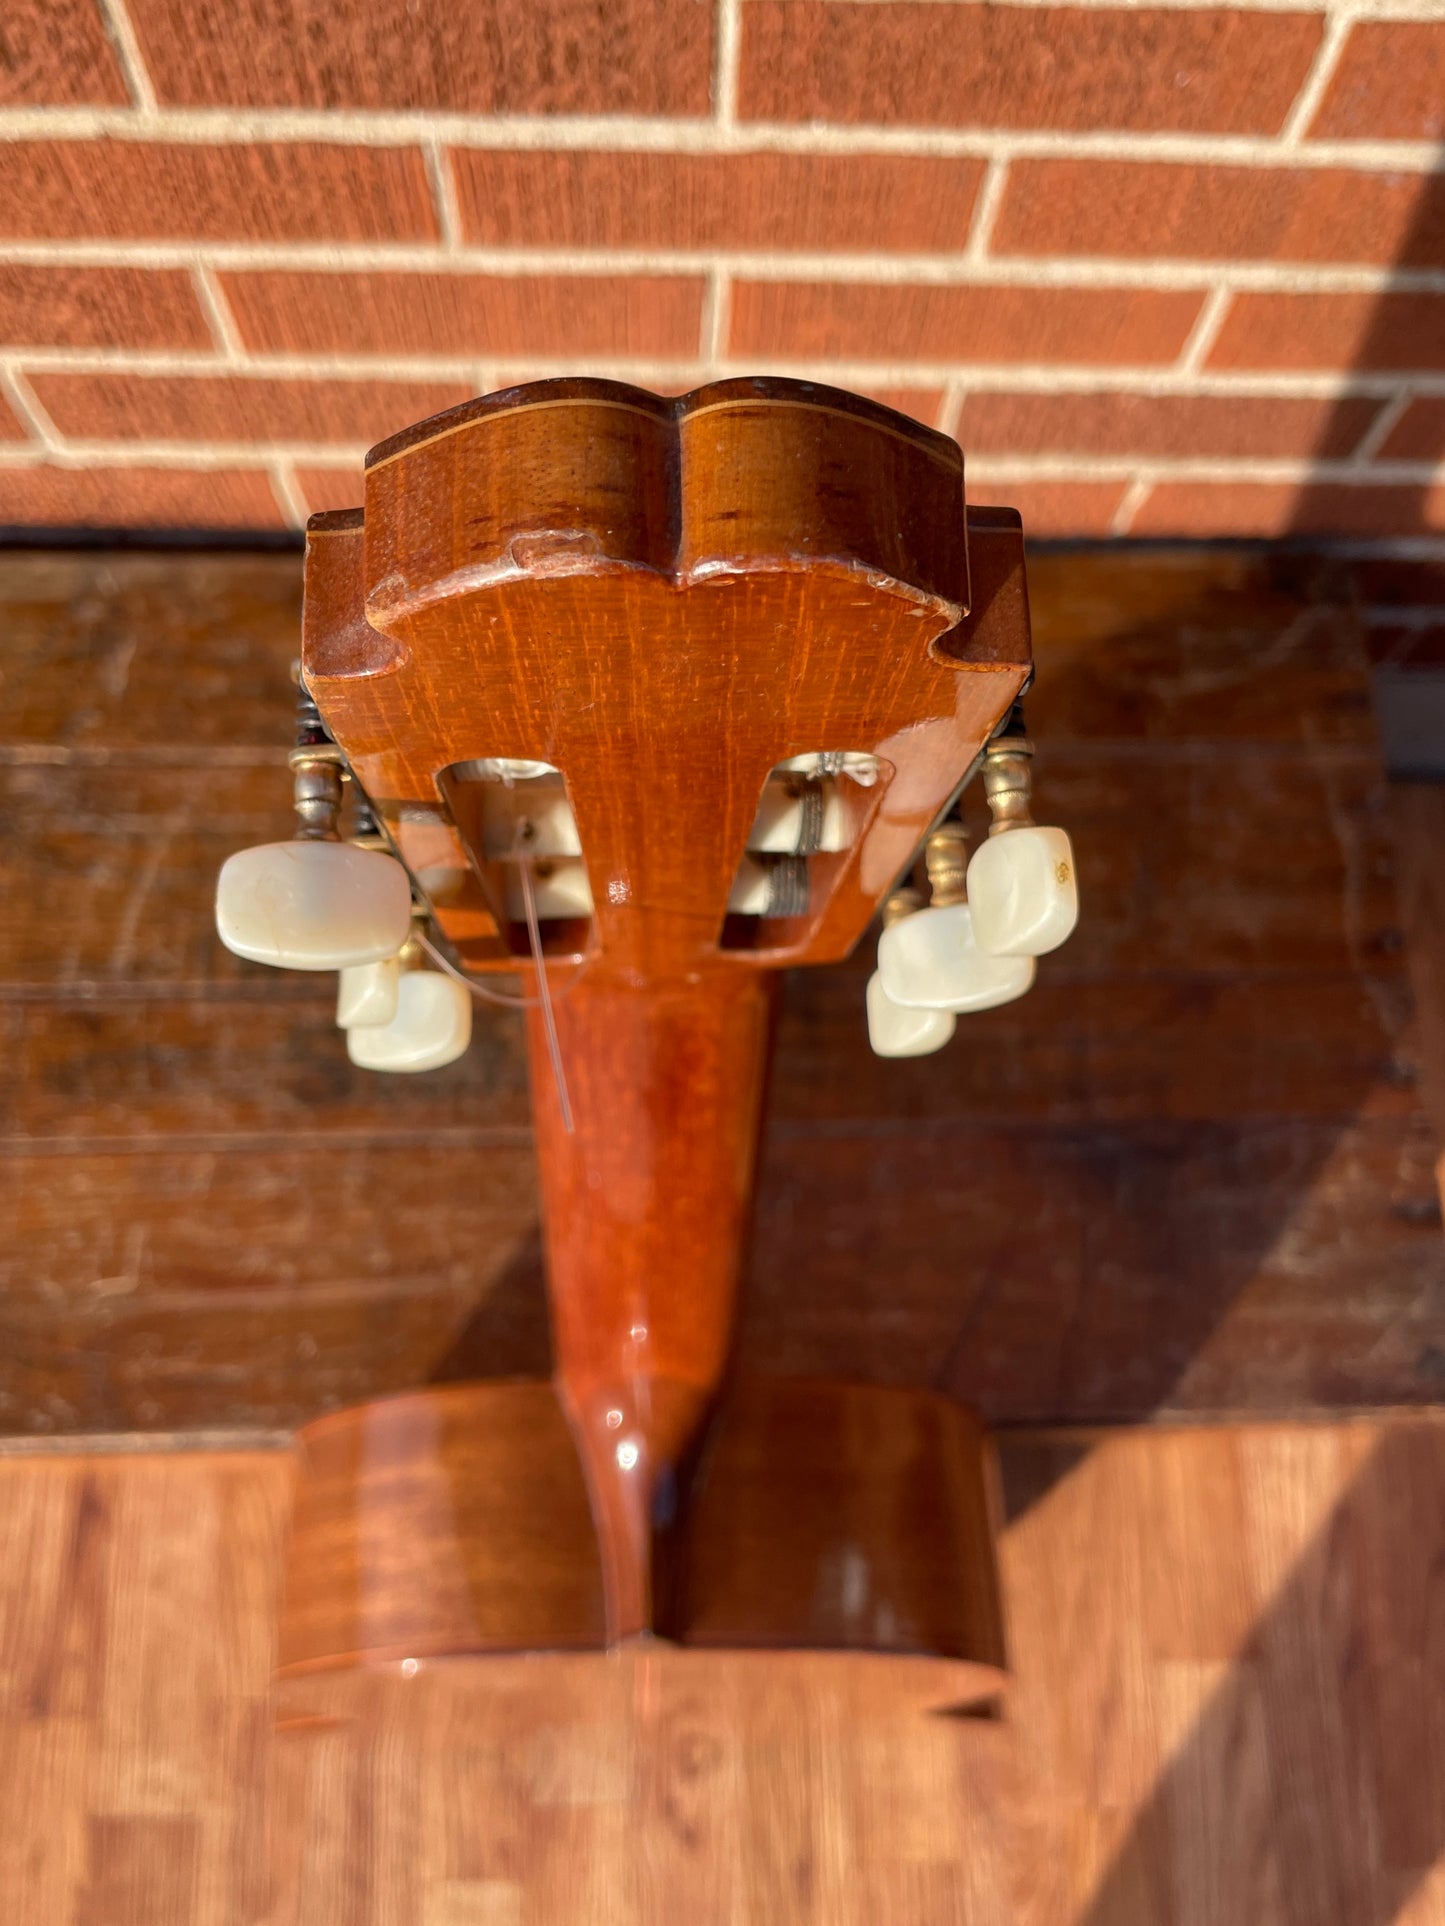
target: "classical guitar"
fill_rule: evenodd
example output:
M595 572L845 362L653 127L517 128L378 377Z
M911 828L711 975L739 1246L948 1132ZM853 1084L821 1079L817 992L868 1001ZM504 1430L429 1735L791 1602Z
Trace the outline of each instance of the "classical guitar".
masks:
M423 1391L327 1417L305 1431L284 1658L292 1668L448 1652L610 1644L645 1634L712 1646L810 1646L1002 1662L983 1434L970 1414L925 1391L734 1378L729 1367L780 972L842 959L884 912L865 1020L875 1050L906 1057L945 1045L960 1015L1020 996L1078 913L1068 837L1032 823L1020 703L1031 673L1022 530L1013 510L967 506L958 446L875 403L798 381L735 379L670 400L604 381L558 380L504 391L422 423L371 450L361 509L314 517L308 529L293 842L238 853L222 871L216 908L222 939L255 961L339 972L338 1021L357 1065L413 1073L452 1061L497 1000L525 1005L555 1357L553 1385L484 1384ZM978 771L995 830L969 855L955 803Z

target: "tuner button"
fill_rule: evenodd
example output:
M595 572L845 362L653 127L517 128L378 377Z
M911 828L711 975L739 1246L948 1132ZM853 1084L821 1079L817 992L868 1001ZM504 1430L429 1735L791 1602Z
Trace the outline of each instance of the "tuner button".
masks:
M895 922L880 935L878 949L878 976L889 999L908 1008L963 1013L982 1011L1014 1000L1032 987L1036 967L1031 957L985 955L976 945L969 904L924 908Z
M1055 949L1071 934L1078 920L1078 896L1075 865L1069 836L1063 829L1030 825L1010 829L991 837L976 850L967 869L967 892L978 949L993 956L1039 956Z
M395 859L382 853L328 841L297 841L256 846L229 857L221 869L216 892L216 927L222 942L234 953L254 961L306 971L334 970L393 957L409 938L412 890L405 870Z
M886 991L878 971L868 981L865 995L869 1040L874 1054L886 1058L904 1058L930 1054L942 1048L954 1034L957 1018L949 1011L905 1007L894 1002Z
M396 1013L389 1023L348 1028L347 1052L354 1065L374 1071L415 1073L441 1067L464 1055L471 1039L472 997L466 986L436 971L408 970L399 977Z
M359 1026L380 1026L390 1024L397 1014L400 967L397 958L391 957L378 962L350 966L340 970L336 1018L338 1028L349 1029Z

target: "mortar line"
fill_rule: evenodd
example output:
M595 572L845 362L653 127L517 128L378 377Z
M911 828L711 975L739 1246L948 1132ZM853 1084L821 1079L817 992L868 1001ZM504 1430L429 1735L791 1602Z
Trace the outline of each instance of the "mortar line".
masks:
M1374 458L1409 406L1414 396L1408 384L1402 384L1394 396L1388 400L1352 453L1350 459L1359 463L1373 462Z
M1328 86L1335 74L1347 40L1353 28L1355 16L1340 11L1327 16L1324 32L1309 71L1280 131L1280 147L1288 152L1296 149L1304 138L1308 127L1314 118Z
M193 284L217 348L225 365L235 367L245 360L245 348L213 267L197 261L191 271Z
M715 75L713 91L713 121L718 130L730 130L736 125L742 32L741 0L717 0L715 19Z
M988 161L979 191L969 234L963 252L963 258L974 265L989 261L993 233L1006 190L1009 163L1006 158L995 156Z
M1445 396L1445 369L1360 371L1356 369L1218 370L1181 371L1177 363L949 362L923 357L903 361L779 354L765 362L745 356L726 356L723 372L739 375L766 373L823 381L830 385L957 386L967 391L1048 394L1136 393L1153 397L1337 400L1356 397L1389 401L1405 379L1416 396ZM254 380L364 381L382 385L435 382L473 384L479 364L475 352L455 355L409 355L398 350L328 356L252 353L232 368L211 351L86 348L11 349L5 360L28 374L124 374L147 378L205 379L230 375ZM494 351L482 364L495 382L500 371L515 381L557 375L600 374L632 381L687 381L698 376L697 357L622 354L537 356L520 350L510 355Z
M726 358L731 309L731 282L725 269L719 269L710 277L702 322L700 349L703 363L712 379Z
M157 110L157 100L125 0L97 0L102 21L115 52L135 108L143 115L154 115Z
M463 231L456 189L455 174L447 150L440 141L433 139L425 143L424 154L443 251L449 255L457 252L462 245Z
M302 498L292 460L281 458L267 464L267 470L278 505L291 527L298 530L304 529L308 511Z
M625 275L640 278L690 278L721 271L755 280L879 286L1124 288L1168 292L1214 290L1302 293L1445 293L1445 267L1402 269L1368 263L1319 263L1077 255L971 257L963 252L887 253L740 249L514 248L439 244L50 241L0 241L0 264L186 270L199 265L221 272L247 273L479 275L497 279L558 278L579 283Z
M32 438L30 448L38 444L43 451L55 450L60 444L60 438L49 416L34 393L22 369L16 365L10 356L0 361L0 386L11 401ZM10 449L21 453L27 444L0 444L0 458Z
M1197 374L1217 339L1232 301L1232 290L1227 287L1216 287L1206 297L1179 357L1178 366L1182 374Z
M938 157L1109 159L1275 168L1343 168L1350 171L1445 172L1445 155L1432 140L1307 140L1287 148L1279 135L1219 134L1160 131L906 127L875 124L746 121L729 123L710 117L528 116L377 112L368 110L189 108L165 106L148 113L131 108L0 108L0 141L81 141L105 138L152 144L322 144L418 148L433 140L449 147L517 151L576 149L603 152L777 153Z
M1113 536L1126 536L1132 525L1135 516L1146 501L1152 490L1152 484L1137 475L1127 486L1111 521L1109 533Z

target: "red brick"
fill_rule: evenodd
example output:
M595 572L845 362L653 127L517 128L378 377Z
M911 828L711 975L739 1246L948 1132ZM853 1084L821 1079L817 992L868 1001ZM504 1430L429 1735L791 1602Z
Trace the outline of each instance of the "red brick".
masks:
M324 143L200 145L102 141L16 142L3 149L8 190L0 207L0 232L10 237L253 240L427 240L437 236L434 202L423 158L416 148L349 147Z
M1366 138L1431 141L1445 138L1445 21L1380 21L1355 22L1309 132L1315 138Z
M307 0L130 0L130 12L158 95L163 103L455 111L471 113L705 114L709 111L713 7L690 0L466 0L353 0L346 6L320 7Z
M129 96L118 61L104 29L100 9L94 0L6 0L0 19L0 106L35 105L69 106L129 104Z
M748 119L1023 129L1162 130L1273 133L1279 130L1307 73L1321 35L1320 14L1194 9L1023 7L895 0L885 5L856 4L854 0L748 0L743 16L739 111Z
M221 281L248 347L264 351L315 353L470 353L522 355L625 355L686 356L698 352L704 284L700 277L543 275L502 276L347 272L274 272L224 274Z
M1383 459L1431 462L1445 462L1445 397L1421 397L1412 400L1381 446L1378 456Z
M471 396L472 390L463 384L350 380L156 375L124 373L39 373L28 376L39 400L61 433L72 438L188 442L330 442L367 446Z
M495 245L916 251L961 249L967 238L984 165L979 159L862 155L836 156L765 153L729 155L667 154L631 151L521 152L470 150L452 154L465 233L470 240Z
M28 431L3 396L0 396L0 441L12 442L28 438Z
M1088 364L1168 363L1178 357L1204 299L1200 292L1032 286L743 282L732 289L732 351L751 357L778 356L893 361L912 359L963 362L1031 361Z
M1423 266L1445 264L1445 178L1438 174L1366 172L1343 168L1266 168L1041 158L1013 162L991 244L998 254L1152 256L1221 260L1340 261Z
M0 526L271 530L286 525L266 475L254 471L108 467L73 469L39 464L27 467L0 465Z
M1445 486L1424 488L1313 483L1190 482L1163 482L1154 487L1131 522L1130 535L1158 535L1278 537L1289 534L1328 534L1381 537L1445 531Z
M297 484L309 513L360 507L364 505L364 471L361 462L344 467L297 467L294 472Z
M1363 397L1339 399L1148 394L1079 390L1053 393L981 392L969 396L964 405L960 437L968 453L1240 458L1345 457L1354 451L1383 404Z
M51 346L194 349L211 347L213 341L188 273L173 270L0 264L0 343L13 346Z
M1231 370L1346 369L1369 371L1435 370L1445 368L1445 295L1404 291L1385 291L1378 293L1294 293L1246 292L1235 295L1207 361L1210 368Z
M1025 538L1101 536L1109 533L1127 484L1117 480L1102 481L1063 479L991 479L987 473L977 477L966 470L967 495L971 504L1014 507L1022 514Z
M835 384L863 394L876 401L927 426L936 426L943 402L943 391L939 389L923 389L870 386L859 388L850 383Z

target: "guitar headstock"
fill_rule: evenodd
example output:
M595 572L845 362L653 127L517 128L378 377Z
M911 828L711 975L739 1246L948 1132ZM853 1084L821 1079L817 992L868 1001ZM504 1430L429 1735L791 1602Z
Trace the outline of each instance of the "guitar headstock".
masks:
M607 381L562 380L525 385L455 409L376 447L367 461L364 509L313 518L308 534L303 675L324 721L464 971L513 970L528 947L516 870L523 854L531 865L545 954L644 977L825 962L847 954L1021 692L1030 662L1020 523L1010 510L967 511L958 445L875 404L799 381L734 379L670 400Z
M449 411L372 450L361 510L314 518L308 531L297 796L301 839L232 857L217 893L222 936L243 954L343 972L338 1013L358 1065L403 1071L448 1063L467 1046L473 992L530 956L538 978L527 1025L557 1384L587 1480L611 1639L658 1629L656 1534L667 1532L728 1363L780 967L842 958L888 898L878 971L867 991L869 1036L880 1055L917 1055L947 1040L959 1010L988 1008L1028 988L1036 956L1064 939L1077 909L1067 839L1028 820L1028 746L1011 719L1031 669L1021 526L1012 510L968 510L958 446L873 403L796 381L735 380L669 400L606 381L564 380L513 389ZM968 860L949 805L980 761L998 835ZM336 836L345 773L368 812L350 846ZM924 844L932 897L926 908L896 887ZM407 940L414 912L441 937Z

